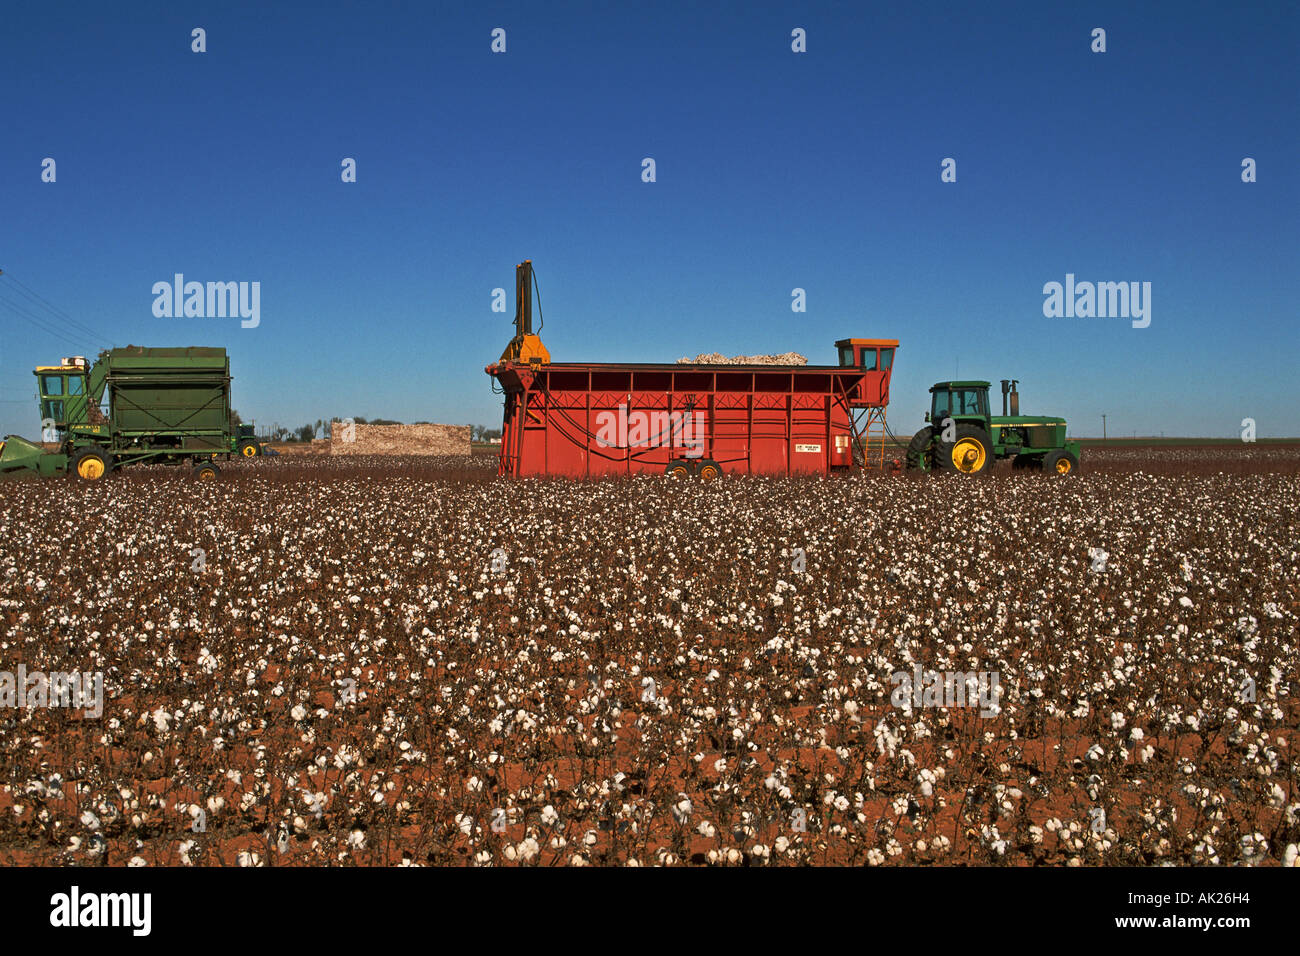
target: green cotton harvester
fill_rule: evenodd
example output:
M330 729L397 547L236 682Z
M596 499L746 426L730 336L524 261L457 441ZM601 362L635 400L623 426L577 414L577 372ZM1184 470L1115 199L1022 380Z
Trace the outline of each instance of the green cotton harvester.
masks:
M263 453L250 425L234 425L231 410L229 361L224 347L152 348L130 346L103 351L93 366L80 356L62 358L60 365L35 368L43 436L54 440L39 444L11 435L0 444L0 477L69 474L86 481L98 481L119 467L139 463L191 464L197 477L212 480L220 473L215 460L236 455L252 458Z

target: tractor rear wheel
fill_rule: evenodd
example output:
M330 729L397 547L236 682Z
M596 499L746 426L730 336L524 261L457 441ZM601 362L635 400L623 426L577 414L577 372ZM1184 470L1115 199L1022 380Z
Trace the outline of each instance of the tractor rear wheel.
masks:
M243 439L238 443L237 450L239 455L247 458L256 457L262 453L260 445L253 439Z
M72 459L71 466L72 473L84 481L96 481L101 479L112 469L112 457L103 449L91 447L83 449L76 453Z
M976 475L984 473L991 468L993 460L992 444L987 432L983 429L972 425L958 425L955 434L955 440L950 443L939 441L935 451L935 458L940 470Z
M933 437L933 428L927 426L918 431L909 442L905 457L907 470L931 470L931 457L930 453Z
M1048 453L1043 457L1042 464L1043 470L1048 473L1062 476L1076 474L1078 469L1078 459L1067 450L1063 449Z

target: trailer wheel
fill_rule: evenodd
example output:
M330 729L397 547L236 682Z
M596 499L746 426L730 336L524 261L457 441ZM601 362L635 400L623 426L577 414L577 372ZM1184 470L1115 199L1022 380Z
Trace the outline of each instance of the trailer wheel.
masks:
M665 474L675 479L686 479L693 476L693 471L688 463L681 461L674 461L669 463L666 469Z
M715 462L711 461L707 461L701 464L698 474L701 480L705 482L713 482L721 478L722 474L721 467Z
M1043 470L1048 473L1062 476L1076 474L1078 469L1078 459L1067 450L1063 449L1046 454L1043 458L1042 463Z
M974 475L983 473L990 469L993 459L991 442L987 433L980 427L969 425L959 425L956 430L955 439L952 443L939 442L935 455L940 470Z
M197 463L194 468L194 474L197 479L203 481L214 481L219 477L220 471L219 467L212 461Z
M239 442L237 449L239 455L248 458L257 457L262 453L259 444L253 439L244 439Z
M909 443L905 457L907 470L931 470L930 453L933 437L933 428L927 426L916 432Z
M96 481L101 479L111 470L112 464L111 456L103 450L98 448L86 448L76 453L71 463L71 472L84 481Z

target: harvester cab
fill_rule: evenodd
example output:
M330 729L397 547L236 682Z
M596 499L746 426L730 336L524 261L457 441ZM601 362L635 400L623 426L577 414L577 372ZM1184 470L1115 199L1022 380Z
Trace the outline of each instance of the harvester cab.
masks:
M993 416L989 404L989 381L951 381L937 383L931 387L932 403L925 419L929 424L914 435L907 450L908 469L951 471L968 474L978 474L990 470L995 459L1014 458L1013 468L1043 470L1059 475L1074 474L1078 468L1080 447L1078 442L1066 440L1066 420L1056 416L1020 416L1018 380L1002 380L1003 407L1001 416Z
M34 371L38 383L39 403L43 431L42 440L54 441L59 439L44 433L50 429L66 432L70 422L77 423L86 421L86 403L90 390L88 386L88 362L83 356L63 357L59 366L38 366Z
M514 321L516 333L502 354L500 361L527 363L533 365L550 364L550 355L540 338L532 329L532 296L536 284L530 259L525 261L516 267L516 313ZM541 314L539 294L539 319Z

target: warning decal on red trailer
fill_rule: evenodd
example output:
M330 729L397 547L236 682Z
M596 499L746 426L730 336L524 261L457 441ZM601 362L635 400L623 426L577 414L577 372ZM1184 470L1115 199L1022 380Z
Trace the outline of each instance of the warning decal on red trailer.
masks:
M823 450L821 444L795 444L795 451L798 453L819 453Z

